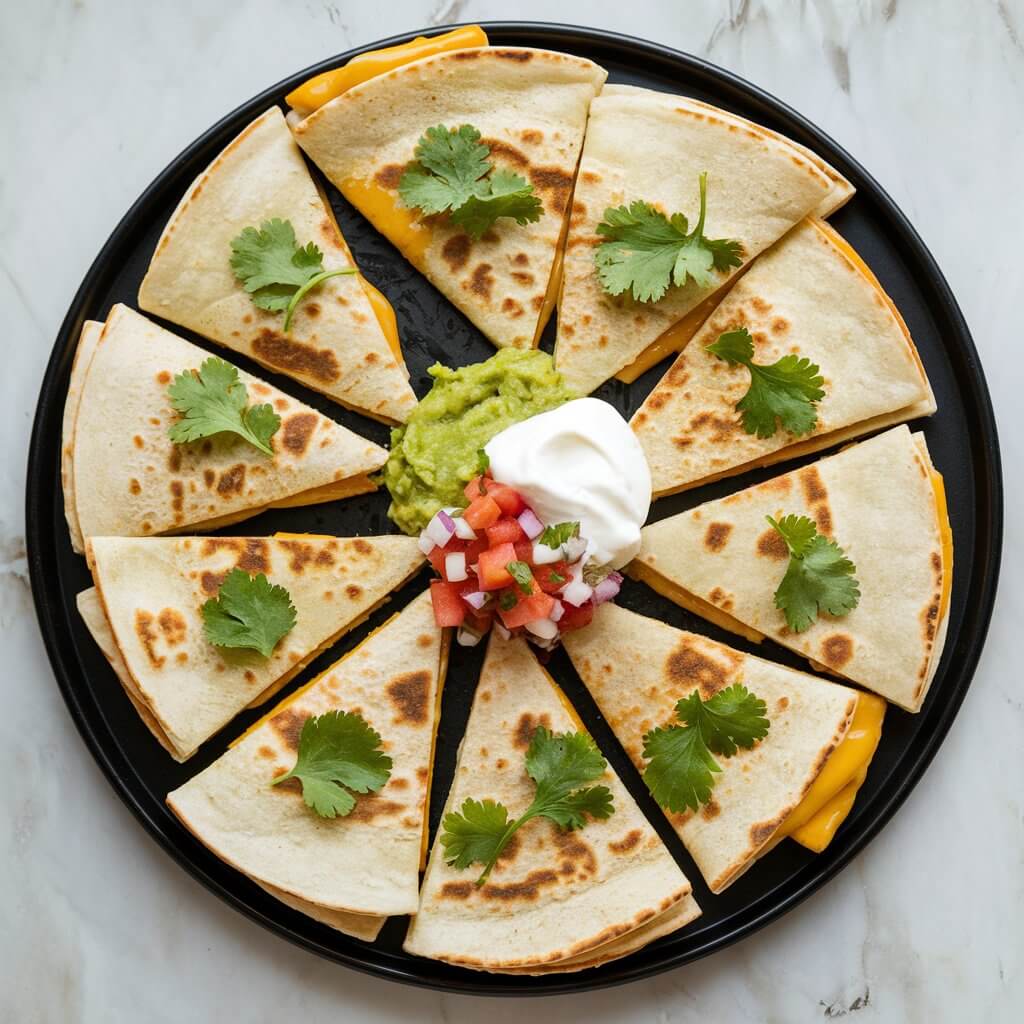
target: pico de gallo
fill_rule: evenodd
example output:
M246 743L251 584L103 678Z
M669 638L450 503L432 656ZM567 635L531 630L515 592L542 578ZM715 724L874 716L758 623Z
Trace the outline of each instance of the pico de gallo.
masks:
M579 534L579 522L543 523L518 491L484 473L472 479L465 488L466 508L446 508L437 512L420 535L420 547L439 576L430 586L434 614L439 627L456 627L458 643L474 647L492 627L504 638L522 635L541 648L552 650L563 633L586 626L593 617L595 607L617 596L623 579L620 573L586 563L588 544Z

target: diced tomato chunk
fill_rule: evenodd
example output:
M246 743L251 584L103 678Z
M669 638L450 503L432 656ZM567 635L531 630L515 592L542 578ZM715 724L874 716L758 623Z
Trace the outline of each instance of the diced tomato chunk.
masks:
M532 565L533 555L533 542L527 539L516 541L514 546L515 550L515 555L518 560L526 562Z
M464 487L464 494L467 500L471 503L478 498L483 496L488 493L493 482L490 478L483 476L476 476Z
M504 543L481 553L479 557L478 579L481 590L495 590L509 585L514 581L506 567L511 562L516 560L515 547L510 543Z
M505 543L515 543L525 536L517 520L509 517L502 517L495 524L487 528L486 532L489 543L492 547Z
M506 628L512 629L541 618L546 618L554 606L554 598L542 592L536 591L528 597L518 592L519 600L515 606L507 610L502 608L499 600L499 613Z
M558 623L559 630L563 633L582 628L591 622L594 615L595 605L590 601L577 607L567 603L563 603L564 611Z
M488 549L489 545L487 538L483 536L467 543L465 551L467 568L470 568L478 562L480 554Z
M496 501L487 494L474 500L463 512L463 518L474 531L480 531L494 524L501 515L501 510Z
M562 588L569 580L570 575L567 562L562 561L533 567L534 578L541 590L547 593L554 593Z
M458 626L462 624L468 608L462 599L459 584L452 584L439 580L431 581L430 588L431 598L436 622L439 627Z
M509 516L516 516L525 509L526 503L520 493L510 486L490 481L487 484L487 492L501 508L503 514Z
M442 577L444 576L444 566L446 554L446 548L434 547L427 556L435 572Z
M464 624L478 633L485 634L490 630L493 618L493 612L486 610L476 614L470 608L467 612Z

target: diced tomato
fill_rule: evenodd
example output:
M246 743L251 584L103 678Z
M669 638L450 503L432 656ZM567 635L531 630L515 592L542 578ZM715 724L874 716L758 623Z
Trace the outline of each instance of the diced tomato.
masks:
M515 543L525 536L517 520L509 517L502 517L494 525L487 528L486 532L489 543L491 547L506 543Z
M463 518L474 531L480 531L494 524L500 518L501 510L496 501L487 494L474 500L463 512Z
M559 630L563 633L582 628L591 622L594 615L595 605L590 601L577 607L567 603L563 603L564 611L558 623Z
M483 476L476 476L464 487L464 494L467 500L471 503L478 498L483 496L488 493L493 482L489 477Z
M532 565L533 553L533 542L527 539L516 541L514 546L516 559Z
M469 568L478 562L480 554L488 549L489 545L487 538L484 536L468 542L465 551L467 568Z
M563 587L569 580L568 562L560 561L558 562L533 567L534 578L541 590L547 593L554 593Z
M514 580L505 567L511 562L516 560L515 547L510 543L505 543L481 553L479 559L478 577L481 590L493 590L508 586Z
M444 576L444 567L446 552L446 548L434 547L427 556L435 572L442 577Z
M493 618L493 611L487 610L475 614L470 608L467 612L464 624L478 633L485 634L490 630Z
M554 598L542 592L535 592L528 597L519 592L519 599L516 605L510 609L506 610L499 605L499 613L506 628L512 629L549 615L554 605Z
M436 622L439 627L458 626L462 624L467 612L467 607L461 596L459 584L452 584L439 580L431 581L430 588L431 598Z
M515 517L525 509L526 503L522 496L513 487L503 484L490 481L487 484L487 493L500 507L504 515Z

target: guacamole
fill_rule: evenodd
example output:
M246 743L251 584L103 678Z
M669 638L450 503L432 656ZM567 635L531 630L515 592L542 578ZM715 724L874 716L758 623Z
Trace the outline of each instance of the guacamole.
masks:
M554 408L576 397L555 369L550 355L538 350L503 349L484 362L453 369L435 363L428 371L434 380L431 390L410 413L407 423L392 430L390 455L381 476L392 497L388 515L404 532L417 535L441 507L466 505L463 486L479 472L478 452L494 436L507 427Z

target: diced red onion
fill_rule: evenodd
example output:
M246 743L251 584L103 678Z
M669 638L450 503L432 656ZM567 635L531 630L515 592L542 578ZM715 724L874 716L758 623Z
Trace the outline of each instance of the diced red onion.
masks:
M565 560L570 563L576 562L585 554L587 547L587 541L581 537L574 537L566 541L562 548Z
M493 627L501 638L508 641L511 637L511 633L496 617L493 622Z
M466 560L465 552L455 552L445 555L445 577L448 582L460 582L467 579Z
M477 537L476 533L462 515L462 509L451 507L442 510L449 515L454 524L454 531L457 538L464 540L473 540Z
M599 605L615 598L619 593L621 586L621 578L620 574L612 572L594 588L593 595L595 604Z
M480 642L482 635L464 626L460 626L457 632L456 639L458 644L462 646L471 647L475 646Z
M445 547L455 531L455 524L451 517L442 509L437 512L424 531L437 547Z
M544 526L531 508L526 508L517 518L520 526L529 539L533 540L543 532Z
M549 616L552 621L558 623L564 614L564 606L561 601L556 599L553 607L549 615Z
M558 634L558 628L556 623L549 618L540 618L525 624L526 630L536 636L546 640L554 639Z
M488 595L484 592L475 591L462 594L463 599L472 607L476 610L480 610L488 600Z
M418 543L419 548L424 555L429 555L432 550L437 546L425 530L419 536Z
M533 561L535 565L540 565L551 564L563 559L562 546L552 548L538 541L534 541L533 546Z
M578 578L574 578L562 588L560 593L564 601L576 607L578 607L590 600L593 594L593 588Z

